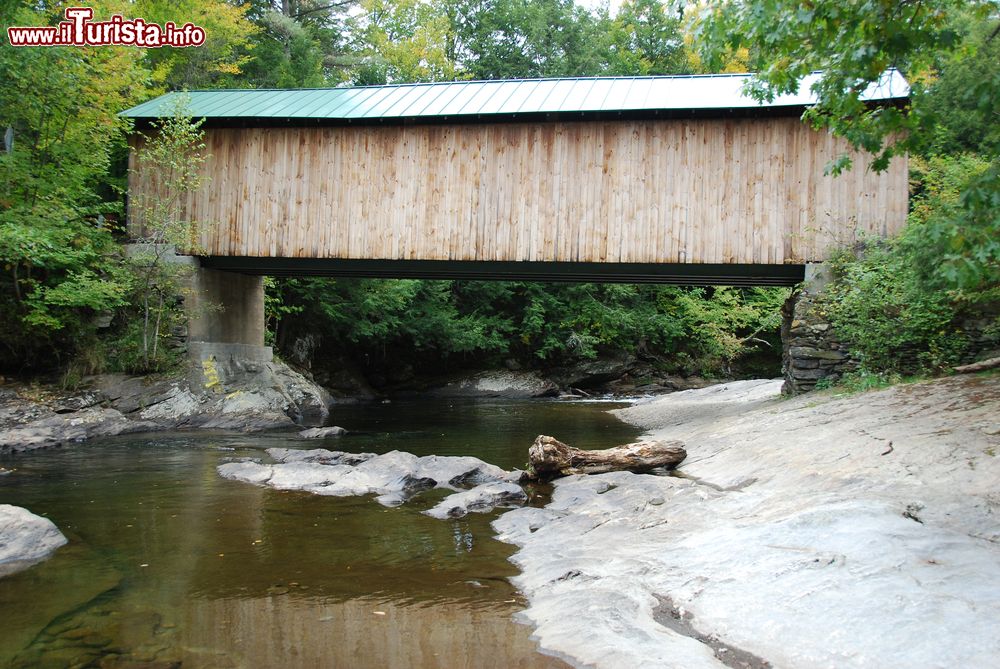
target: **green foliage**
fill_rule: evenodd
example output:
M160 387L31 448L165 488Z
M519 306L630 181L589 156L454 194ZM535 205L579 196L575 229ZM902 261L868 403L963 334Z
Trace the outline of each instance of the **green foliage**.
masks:
M141 345L142 371L154 371L166 363L160 354L159 342L171 328L184 319L176 298L182 292L189 267L169 260L175 249L196 253L201 229L207 222L189 220L183 216L182 203L188 195L202 186L201 167L206 159L202 121L194 121L187 110L188 101L184 95L178 97L172 115L155 121L151 135L143 136L143 143L136 153L136 163L140 165L144 177L158 187L133 196L132 251L128 259L128 266L133 276L133 302L138 308L138 315L141 322Z
M85 369L86 374L102 372L133 374L146 374L176 369L182 361L183 354L167 346L158 346L154 352L149 344L149 332L140 310L134 307L120 312L110 331L94 341L82 351L85 365L81 365L80 355L73 362L73 366ZM178 304L173 304L171 309L165 309L160 319L158 333L160 339L166 338L171 328L185 324L186 319Z
M821 379L816 386L817 390L834 388L847 394L855 394L883 388L900 383L906 380L912 380L895 373L883 372L872 372L863 368L858 370L845 373L835 383L831 383L826 379Z
M252 52L252 60L245 66L246 74L242 79L253 86L264 88L309 87L323 86L326 82L323 66L323 53L319 42L307 27L280 12L272 11L265 12L258 21L262 34Z
M13 369L52 367L66 360L81 342L94 335L94 316L120 305L128 286L115 268L117 256L113 233L122 208L109 173L116 155L122 151L122 132L128 125L114 114L140 97L148 75L137 49L1 48L0 65L4 83L0 88L0 129L11 128L14 138L12 150L0 152L0 314L0 368ZM59 17L56 11L36 11L19 2L9 17L9 25L45 25Z
M161 24L172 21L177 25L183 25L189 21L204 28L206 33L206 42L198 48L162 48L146 50L144 56L157 86L171 90L215 87L228 85L235 81L252 57L251 45L260 29L246 18L248 7L241 3L230 3L223 0L137 0L133 3L122 3L116 13L143 17L150 22ZM111 13L95 8L95 16L102 19Z
M900 239L887 242L870 244L859 259L845 253L831 263L839 279L828 289L827 312L836 330L848 344L852 352L869 370L914 373L920 371L936 371L957 361L968 344L955 321L955 306L951 297L945 292L929 289L919 280L911 258Z
M870 373L900 373L935 372L957 363L969 345L961 326L962 316L977 305L990 304L1000 298L1000 279L984 279L979 273L968 272L971 264L964 253L996 254L996 239L976 238L977 228L966 223L967 212L960 203L969 183L990 168L984 159L968 155L914 159L913 179L916 193L907 227L898 239L868 244L859 258L845 251L833 263L838 279L829 290L828 307L832 322Z
M449 19L443 7L420 0L362 0L363 13L355 20L354 31L356 53L359 60L354 68L354 82L360 84L381 84L403 82L448 80L456 78L458 74L453 52L453 34Z
M924 155L939 155L969 153L988 155L1000 145L1000 123L997 123L996 98L1000 85L996 63L1000 61L1000 40L995 34L996 22L982 21L972 12L963 12L952 17L951 24L956 32L965 36L961 45L941 58L941 63L920 100L921 112L924 116L922 131L913 137L915 149Z
M336 84L351 78L348 69L358 59L349 53L347 44L349 40L346 13L355 3L350 0L343 2L330 2L326 0L250 0L243 5L247 18L257 29L246 49L249 60L241 68L242 72L233 77L233 84L242 87L265 88L294 87L316 87Z
M602 69L599 51L603 39L596 18L571 0L450 0L448 11L455 35L455 58L469 78L482 79L579 76L599 73Z
M911 228L903 242L922 281L932 288L943 290L955 288L962 293L973 295L992 286L1000 285L1000 186L989 183L997 180L996 165L982 157L970 154L959 154L952 156L934 156L927 160L915 159L910 176L916 190L909 224ZM966 206L968 199L985 198L991 204L973 207Z
M820 70L821 74L811 88L818 101L804 116L816 126L829 129L877 157L872 167L884 170L892 156L905 149L920 128L923 116L892 107L866 105L861 95L892 66L907 74L918 97L942 55L955 49L961 38L948 18L955 13L973 8L982 20L996 12L994 3L962 0L926 0L912 3L878 0L845 3L838 0L816 0L806 4L784 0L759 0L752 2L717 0L706 4L700 26L703 53L709 63L720 65L726 54L734 48L749 47L749 69L757 74L748 91L759 100L772 100L777 95L797 92L804 76ZM850 161L843 156L833 171L850 167Z
M680 18L668 5L657 0L627 0L622 3L613 19L608 19L605 74L626 76L675 74L687 72L689 68L684 47Z
M292 347L296 338L323 332L325 350L348 355L376 367L421 363L428 372L468 365L494 365L511 356L530 366L552 365L593 358L602 353L629 352L676 371L725 373L736 359L761 345L772 350L780 319L779 311L788 291L771 289L687 289L665 286L570 284L545 284L524 282L328 280L295 278L273 286L280 294L271 317L277 324L279 347Z

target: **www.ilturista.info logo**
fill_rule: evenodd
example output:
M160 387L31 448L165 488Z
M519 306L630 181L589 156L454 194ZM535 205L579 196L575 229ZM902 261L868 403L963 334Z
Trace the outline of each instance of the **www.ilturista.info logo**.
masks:
M56 26L38 27L8 27L7 32L10 43L14 47L35 46L78 46L123 45L148 48L201 46L206 40L205 29L189 22L180 27L170 21L161 26L155 23L148 23L142 18L125 20L121 15L113 15L109 21L91 21L94 9L83 7L70 7L65 10L66 19Z

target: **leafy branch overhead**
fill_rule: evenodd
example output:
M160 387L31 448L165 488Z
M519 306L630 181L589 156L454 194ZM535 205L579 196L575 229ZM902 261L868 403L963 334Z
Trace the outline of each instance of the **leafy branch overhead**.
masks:
M871 169L884 170L895 155L934 151L934 138L953 123L952 113L957 114L990 162L986 169L970 175L950 216L927 222L928 234L940 249L938 279L950 286L967 290L1000 281L1000 75L996 37L1000 22L997 2L986 0L867 0L846 3L839 0L758 0L753 2L714 0L703 5L698 26L698 39L705 62L717 68L732 50L743 47L748 52L748 69L757 73L748 92L761 101L797 91L803 78L813 72L821 73L811 89L819 102L804 115L816 128L827 129L875 156ZM898 70L911 82L911 103L904 107L866 105L862 93L877 83L890 67ZM851 167L849 158L843 155L829 167L835 173ZM962 77L961 89L949 75Z

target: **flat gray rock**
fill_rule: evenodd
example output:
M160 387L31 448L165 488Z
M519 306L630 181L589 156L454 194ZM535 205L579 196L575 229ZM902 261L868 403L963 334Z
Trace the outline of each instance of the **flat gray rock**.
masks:
M335 437L339 437L347 434L347 430L338 426L332 426L328 427L320 427L310 428L299 432L299 436L308 439L313 439Z
M133 421L128 419L115 409L96 407L90 407L75 412L52 415L4 430L0 430L0 452L17 452L59 446L94 438L119 435L148 429L155 424L148 421Z
M2 504L0 508L0 577L15 573L29 567L46 558L58 548L68 542L52 521L34 514L23 508L10 505Z
M675 394L614 412L652 431L650 438L685 440L690 455L677 477L618 473L560 478L546 509L524 508L505 513L492 523L500 539L520 547L512 559L523 571L514 581L530 602L525 613L543 650L568 655L577 664L601 668L638 667L722 668L724 658L744 653L776 667L828 667L833 669L995 667L1000 653L1000 518L996 483L1000 480L1000 378L961 379L957 377L844 397L822 392L779 400L780 382L744 381ZM664 600L680 625L662 626ZM723 653L708 638L731 649Z
M550 396L558 395L558 387L553 383L536 372L524 371L497 370L479 373L453 381L441 387L430 389L426 394L432 397L499 397L511 399Z
M305 462L323 464L341 464L356 465L377 456L372 453L351 453L340 451L332 451L325 449L308 449L271 448L266 451L268 455L278 463Z
M447 497L434 507L424 512L425 514L439 519L460 518L472 512L479 513L485 513L499 507L519 506L527 502L527 495L519 485L508 482L493 482L482 484L463 492L456 493Z
M514 506L527 500L523 490L513 482L519 479L520 472L509 472L473 457L433 456L419 457L408 452L394 451L380 455L365 453L356 454L322 449L305 449L271 448L267 452L275 464L246 461L225 463L218 467L219 474L225 478L285 490L298 490L320 495L341 496L376 495L376 501L385 506L398 506L423 490L438 488L461 490L473 486L472 490L448 497L446 501L455 497L454 510L440 516L434 511L434 517L458 517L471 511L482 512L499 505Z

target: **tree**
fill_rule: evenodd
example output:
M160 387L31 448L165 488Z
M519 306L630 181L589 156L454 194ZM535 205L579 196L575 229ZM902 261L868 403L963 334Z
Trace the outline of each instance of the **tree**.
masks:
M152 371L161 365L159 343L166 321L179 319L180 315L174 298L182 292L182 280L189 271L188 266L170 262L168 257L178 249L196 252L200 228L205 223L185 218L182 204L188 195L201 187L205 181L200 172L206 157L201 121L194 121L188 112L186 96L179 96L171 115L154 122L152 133L145 137L135 156L140 178L147 183L154 183L157 187L133 195L132 215L133 251L128 260L135 277L134 299L141 307L142 371Z
M453 80L458 74L455 61L449 54L452 35L450 21L442 6L419 0L362 0L361 6L365 11L354 21L355 47L359 60L354 69L353 77L354 83L365 85L405 82Z
M249 47L260 29L246 18L247 8L244 4L229 3L224 0L138 0L134 4L125 2L120 14L140 16L163 26L169 20L180 26L190 22L205 28L206 42L197 48L161 48L144 50L144 55L158 91L215 87L229 85L237 79L252 56ZM95 12L95 18L106 18Z
M456 60L471 78L478 79L583 76L601 73L602 65L600 53L601 37L594 17L571 0L450 0L448 11L454 22Z
M0 366L7 368L54 367L94 334L94 316L123 303L126 288L118 269L114 235L121 212L119 181L111 173L116 154L122 151L126 121L115 114L141 98L149 78L141 50L122 47L80 48L11 48L5 44L0 49L0 132L8 130L14 142L0 153L0 347ZM9 15L9 25L47 25L61 19L61 13L20 6ZM117 5L97 3L96 11L109 13Z
M352 62L347 53L347 12L357 4L357 0L249 0L246 4L246 17L260 30L252 39L248 53L250 57L239 80L240 84L260 88L325 86L345 81Z
M684 48L684 41L680 30L681 18L665 4L657 0L626 0L620 7L614 18L608 20L606 56L606 74L627 76L676 74L688 71Z

